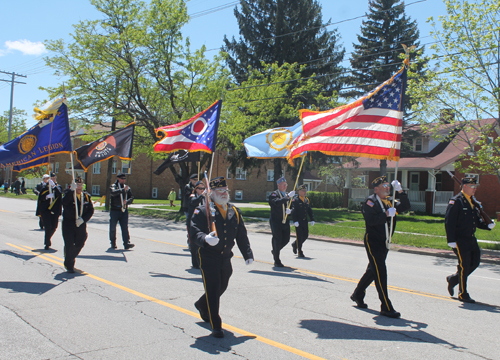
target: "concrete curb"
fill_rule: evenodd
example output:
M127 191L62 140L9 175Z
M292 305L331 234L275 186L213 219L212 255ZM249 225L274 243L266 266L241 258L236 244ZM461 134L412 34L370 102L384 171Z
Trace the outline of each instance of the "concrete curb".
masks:
M403 245L393 244L391 247L391 251L395 251L420 255L440 257L453 259L457 259L455 255L451 250L434 249L428 248L420 248ZM361 241L345 239L333 238L314 236L310 236L308 240L331 242L348 245L364 247L364 243ZM500 264L500 251L494 250L489 250L481 249L481 263ZM259 233L272 234L271 231L265 230L256 230L255 232ZM295 234L291 233L291 237L295 237Z

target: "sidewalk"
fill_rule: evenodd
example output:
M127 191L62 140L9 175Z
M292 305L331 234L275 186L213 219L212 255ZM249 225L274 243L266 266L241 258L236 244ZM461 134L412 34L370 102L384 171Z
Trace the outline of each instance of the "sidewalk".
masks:
M392 244L391 247L391 251L398 251L408 253L430 256L449 258L455 259L456 257L452 250L448 250L425 248L421 248L404 245ZM312 240L330 242L356 246L364 246L363 241L361 240L353 240L312 235L313 236L309 236L308 240ZM481 249L481 263L500 264L500 251L496 250L491 250ZM267 222L250 223L246 223L247 230L252 232L265 233L271 235L269 223ZM295 234L292 232L291 237L295 238Z

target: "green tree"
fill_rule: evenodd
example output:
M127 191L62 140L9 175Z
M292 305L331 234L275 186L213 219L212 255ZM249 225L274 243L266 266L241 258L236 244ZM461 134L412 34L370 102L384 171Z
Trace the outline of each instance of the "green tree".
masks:
M26 123L27 113L23 110L13 108L12 116L11 133L11 140L20 135L27 130ZM3 116L0 116L0 144L8 143L9 118L10 111L5 111Z
M181 29L189 20L184 0L153 0L146 2L135 0L92 0L91 2L102 15L98 20L81 21L74 26L73 41L66 45L63 40L46 41L47 49L57 54L46 59L47 65L55 69L57 75L67 77L66 92L73 118L79 119L82 123L110 125L113 131L116 123L126 124L136 119L135 151L144 152L154 158L163 157L153 153L152 144L157 141L155 129L161 126L172 124L191 117L214 102L227 82L228 72L223 69L223 64L217 57L212 61L205 57L205 48L191 52L188 39L183 39ZM171 171L181 186L185 184L190 174L196 172L194 164L181 163L182 175L172 166ZM62 93L62 87L47 89L51 96ZM205 155L204 162L211 157Z
M414 76L410 81L408 91L412 93L415 100L413 108L418 114L423 127L432 133L438 139L445 139L448 133L442 134L444 128L448 128L450 133L452 129L463 129L458 135L473 150L475 146L480 149L472 152L463 159L473 160L466 170L473 172L477 171L489 174L496 174L500 183L500 137L491 142L488 138L494 129L499 130L500 124L500 4L499 0L484 0L471 2L463 0L446 0L447 14L438 18L442 29L433 31L437 43L431 47L435 52L431 58L433 64L426 67L425 77ZM436 28L436 22L431 18L432 25Z
M402 44L416 47L417 51L410 56L412 62L416 53L422 53L423 49L419 42L419 32L416 21L412 21L405 13L404 3L399 0L369 0L367 19L362 21L361 34L357 36L358 44L353 44L354 50L351 58L352 74L349 78L349 82L353 85L354 89L345 94L349 96L360 96L371 90L376 86L392 77L402 66L401 54L403 50ZM387 160L380 160L380 175L386 174ZM405 108L410 109L411 93L407 92ZM421 72L423 64L419 62L412 69L416 72ZM405 131L408 125L408 121L404 121Z

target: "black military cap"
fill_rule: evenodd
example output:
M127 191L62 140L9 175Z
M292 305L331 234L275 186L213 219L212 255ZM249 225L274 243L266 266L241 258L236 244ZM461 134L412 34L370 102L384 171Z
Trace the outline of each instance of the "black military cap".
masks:
M117 175L117 178L124 179L126 179L126 174L125 174L121 172L120 171Z
M297 190L307 190L307 185L303 184L299 186L298 186Z
M210 188L216 188L227 187L226 180L225 178L221 176L222 177L217 177L211 180L210 183Z
M195 189L199 187L203 187L203 188L205 187L203 181L199 180L201 181L198 181L195 185Z
M373 187L376 187L382 184L383 183L387 182L387 178L386 175L384 175L379 177L378 177L374 179L371 183Z
M190 177L190 179L198 179L198 175L196 174L192 174Z
M51 172L50 175L50 177L56 177L56 174L53 172Z
M76 179L75 177L75 183L80 184L84 183L83 182L83 179L81 177L77 177Z
M466 184L468 185L477 184L477 178L475 177L464 177L466 178L462 178L461 181L462 185Z

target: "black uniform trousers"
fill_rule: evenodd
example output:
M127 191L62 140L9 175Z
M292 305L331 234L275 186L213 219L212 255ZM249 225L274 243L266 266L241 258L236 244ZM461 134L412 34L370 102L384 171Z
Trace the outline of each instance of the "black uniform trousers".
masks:
M302 246L303 244L307 239L309 235L308 223L307 220L305 221L299 221L299 226L295 227L296 233L296 245L299 253L303 252L302 251Z
M273 255L275 263L280 261L280 251L289 243L290 239L290 225L288 219L284 224L280 221L274 221L270 218L270 225L272 233L272 241Z
M470 274L479 266L481 256L479 246L468 247L464 248L460 247L457 243L457 247L452 249L458 259L457 272L448 278L450 285L454 286L459 285L459 298L468 297L467 286L467 279Z
M53 215L50 211L46 210L48 211L43 211L40 213L43 223L43 227L45 231L44 241L44 245L50 247L51 245L51 239L57 229L59 216Z
M110 229L109 231L110 235L110 239L111 245L116 245L116 228L118 222L121 229L123 244L124 246L130 242L130 238L128 228L128 209L124 212L120 209L118 210L110 210Z
M202 253L203 249L199 249L199 261L203 279L205 292L194 305L203 312L208 313L210 318L212 329L217 330L221 330L222 326L222 322L219 315L220 297L228 287L229 280L233 272L230 258L226 258L222 259L217 256L207 256Z
M364 299L366 287L367 289L374 280L381 303L381 311L390 311L394 310L391 301L389 300L387 288L387 273L386 260L388 252L384 240L379 240L375 243L368 240L368 234L365 234L364 242L369 262L368 266L364 274L361 278L353 294L356 298L361 300Z
M65 256L64 265L68 270L74 270L75 260L84 246L87 236L86 223L84 223L78 227L75 225L75 220L63 218L62 225L62 232L64 243L64 252Z

